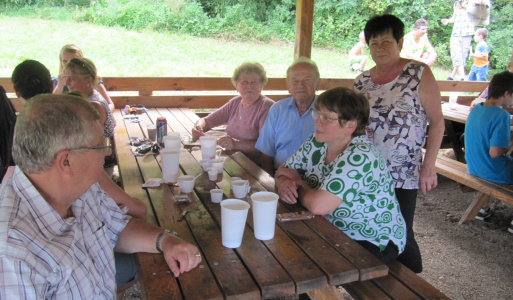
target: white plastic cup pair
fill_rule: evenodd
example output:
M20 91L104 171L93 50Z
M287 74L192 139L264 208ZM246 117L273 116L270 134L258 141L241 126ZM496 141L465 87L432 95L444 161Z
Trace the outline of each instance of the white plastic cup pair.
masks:
M203 160L205 158L207 158L214 159L216 155L217 137L213 136L209 136L205 135L200 137L201 151Z
M178 184L180 188L183 193L188 193L192 192L195 184L195 177L191 175L183 175L178 177Z
M250 190L250 188L248 180L232 180L231 185L232 191L235 198L245 198L247 194Z
M242 242L245 225L250 204L242 200L236 199L226 199L221 201L222 241L223 246L230 248L239 248ZM258 192L251 195L252 203L254 231L255 238L262 240L269 240L274 238L278 195L271 192Z
M166 183L176 183L179 175L179 160L180 152L175 150L163 149L165 150L160 151L161 157L162 170L163 182Z

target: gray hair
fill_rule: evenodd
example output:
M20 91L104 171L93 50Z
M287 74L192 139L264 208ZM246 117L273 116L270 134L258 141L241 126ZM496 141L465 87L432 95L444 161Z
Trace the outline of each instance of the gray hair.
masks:
M302 56L301 56L292 63L288 68L286 73L287 75L287 79L289 79L290 73L293 68L298 65L303 64L309 65L314 71L317 77L317 79L320 79L320 73L317 64L312 60L306 57Z
M265 69L264 68L260 63L256 62L245 62L239 66L235 69L232 77L231 80L235 87L240 78L241 74L246 73L254 73L258 75L263 86L267 84L268 80Z
M99 114L89 101L82 97L63 94L45 94L33 97L26 105L24 109L18 116L15 128L13 146L13 158L18 167L26 174L35 174L43 172L52 167L56 156L62 150L78 147L92 143L95 137L94 132L91 128L95 121L99 121Z

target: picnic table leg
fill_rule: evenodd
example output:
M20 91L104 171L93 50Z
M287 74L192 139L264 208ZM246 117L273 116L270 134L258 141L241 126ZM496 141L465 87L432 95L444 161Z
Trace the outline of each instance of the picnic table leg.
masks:
M490 196L486 194L482 193L479 193L474 199L470 205L464 213L458 223L458 225L460 225L465 222L474 219L477 214L479 211L483 206L490 198Z

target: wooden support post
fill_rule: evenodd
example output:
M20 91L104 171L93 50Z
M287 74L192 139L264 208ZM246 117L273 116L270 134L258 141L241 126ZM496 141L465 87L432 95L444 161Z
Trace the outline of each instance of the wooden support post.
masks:
M294 59L304 56L311 59L312 36L313 20L314 4L314 0L297 0L296 9L296 17L295 40Z

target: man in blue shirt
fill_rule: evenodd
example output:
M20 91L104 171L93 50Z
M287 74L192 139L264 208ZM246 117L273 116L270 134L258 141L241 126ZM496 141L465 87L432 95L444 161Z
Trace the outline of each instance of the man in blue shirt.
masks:
M320 75L317 65L311 60L305 57L299 57L287 70L287 77L286 84L291 96L275 103L270 109L266 121L255 146L259 150L262 152L262 166L269 174L274 175L274 171L303 144L303 142L315 132L315 122L310 112L314 109L313 104L316 96L315 91L317 90L320 79Z

